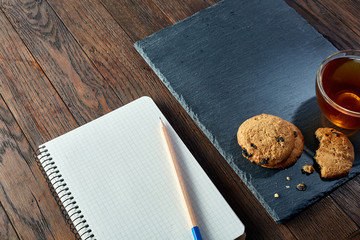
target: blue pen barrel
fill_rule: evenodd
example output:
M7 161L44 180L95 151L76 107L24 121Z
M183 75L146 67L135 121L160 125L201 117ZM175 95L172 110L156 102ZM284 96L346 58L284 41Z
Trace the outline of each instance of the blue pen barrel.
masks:
M192 233L193 233L194 240L202 240L202 236L201 236L199 227L198 226L194 226L192 229Z

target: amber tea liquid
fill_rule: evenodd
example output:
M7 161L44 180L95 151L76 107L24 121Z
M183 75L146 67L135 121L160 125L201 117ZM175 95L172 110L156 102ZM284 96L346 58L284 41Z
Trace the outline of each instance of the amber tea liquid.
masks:
M341 58L336 58L328 62L323 68L321 73L322 77L321 81L323 89L327 96L334 102L340 106L350 111L344 111L329 104L321 94L318 85L316 85L316 92L319 105L326 117L335 124L343 128L352 129L360 128L360 59L345 57L339 57ZM352 111L356 113L351 113Z

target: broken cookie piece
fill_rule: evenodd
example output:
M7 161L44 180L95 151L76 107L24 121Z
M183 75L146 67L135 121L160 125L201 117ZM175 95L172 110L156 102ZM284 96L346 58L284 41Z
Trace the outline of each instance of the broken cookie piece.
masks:
M347 136L340 132L332 128L318 128L315 133L316 137L319 141L319 147L314 157L315 160L320 167L321 177L326 178L339 178L348 175L353 164L355 156L354 155L354 148Z

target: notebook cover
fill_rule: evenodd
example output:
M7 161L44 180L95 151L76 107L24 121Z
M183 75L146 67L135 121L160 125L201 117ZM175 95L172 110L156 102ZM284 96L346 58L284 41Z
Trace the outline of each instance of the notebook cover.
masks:
M301 167L305 164L312 164L314 154L318 145L314 135L316 129L326 122L317 105L315 94L315 79L317 68L327 56L338 50L331 44L298 14L282 0L266 1L251 1L225 0L217 4L135 43L135 47L173 94L205 133L210 140L278 224L288 219L360 172L360 133L349 137L355 148L356 159L349 175L338 180L324 181L317 172L307 176L301 173ZM285 170L266 169L251 163L242 156L240 148L237 143L236 134L239 125L248 118L261 113L266 113L276 115L297 125L304 135L306 150L295 165ZM297 191L296 185L304 182L308 187L306 191ZM279 194L280 198L274 198L275 193ZM286 177L292 179L287 182Z

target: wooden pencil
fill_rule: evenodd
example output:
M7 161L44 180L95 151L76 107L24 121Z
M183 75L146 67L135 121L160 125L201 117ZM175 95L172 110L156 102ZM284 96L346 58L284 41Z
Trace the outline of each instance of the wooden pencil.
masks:
M164 123L161 119L160 119L162 131L166 140L166 142L173 164L175 168L176 173L182 192L190 218L192 226L192 231L194 238L194 240L201 240L202 238L200 232L195 216L188 192L186 188L186 185L183 178L175 152L169 135Z

